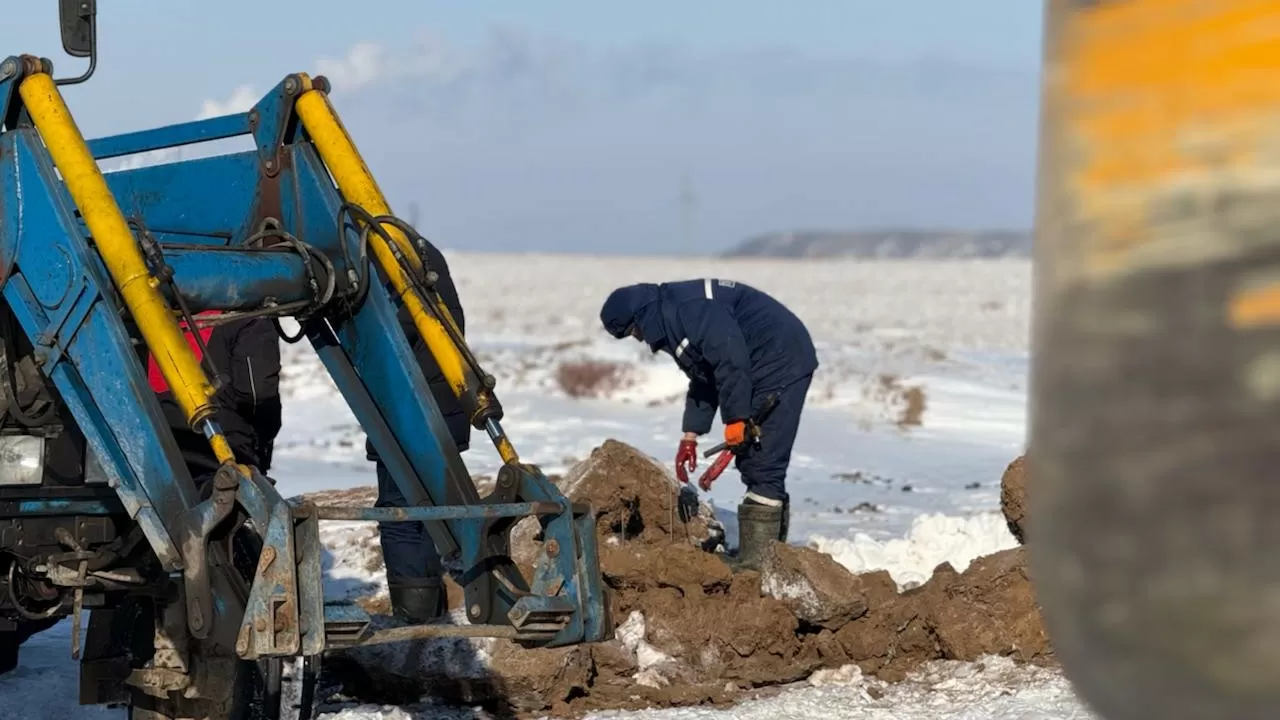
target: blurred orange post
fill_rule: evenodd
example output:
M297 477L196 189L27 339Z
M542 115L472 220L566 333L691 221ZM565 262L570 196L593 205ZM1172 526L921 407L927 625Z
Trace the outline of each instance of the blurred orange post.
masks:
M1280 417L1280 3L1257 0L1053 0L1047 1L1036 238L1029 480L1031 568L1056 650L1082 696L1109 720L1280 717L1280 437L1275 424Z

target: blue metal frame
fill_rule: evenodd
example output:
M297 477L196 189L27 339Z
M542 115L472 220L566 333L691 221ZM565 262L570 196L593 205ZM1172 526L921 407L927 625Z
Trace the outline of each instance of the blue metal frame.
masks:
M301 255L286 249L252 252L214 247L188 247L162 246L164 259L173 272L175 286L193 313L209 309L229 310L253 310L263 307L268 301L283 304L307 301L315 297L308 285L307 263ZM235 282L228 282L227 278L236 278Z
M99 161L112 158L242 136L252 132L248 113L241 113L176 124L154 129L134 132L92 140L88 142L91 153Z
M608 632L591 509L571 505L535 466L519 466L516 492L490 501L479 496L396 318L397 306L386 285L374 283L357 307L334 302L305 321L306 335L412 507L408 509L361 509L360 519L423 519L442 554L459 553L467 571L463 578L472 623L528 628L545 645L599 640ZM221 518L211 499L200 502L129 337L112 284L35 130L18 122L0 137L0 293L13 309L36 354L113 482L124 509L138 522L167 570L187 569L191 584L203 539ZM254 150L109 173L106 178L124 215L159 242L179 293L192 310L243 310L313 299L308 265L294 248L251 249L244 246L269 217L332 264L340 293L347 288L347 259L359 257L358 238L336 223L342 199L292 113L300 78L290 75L247 112L93 140L89 147L98 160L251 134ZM321 596L318 524L327 511L289 506L257 473L240 481L235 500L254 522L273 561L260 563L244 617L237 651L243 656L314 654L324 647L326 616L349 622L356 615L326 607ZM493 562L503 552L511 517L545 514L544 553L531 589L511 562ZM0 118L20 118L12 81L0 82ZM565 624L553 633L534 627L549 617Z
M379 522L397 522L430 521L450 519L476 520L509 517L523 517L538 514L549 514L565 512L565 507L558 503L540 504L525 502L519 503L487 504L454 506L397 508L393 507L353 508L318 508L317 513L320 520L333 520Z
M16 512L21 516L48 516L71 515L104 516L121 514L125 511L120 503L101 500L49 499L28 499L19 501Z
M0 270L6 278L0 291L29 339L45 375L54 383L129 514L139 523L164 567L171 571L183 568L182 555L172 535L176 519L196 503L195 488L122 321L111 279L86 239L83 227L34 129L21 129L0 135L0 201L4 221L0 228Z

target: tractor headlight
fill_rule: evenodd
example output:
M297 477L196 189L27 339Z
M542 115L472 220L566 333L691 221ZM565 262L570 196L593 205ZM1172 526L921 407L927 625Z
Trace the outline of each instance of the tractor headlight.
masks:
M29 435L0 435L0 486L15 486L40 485L43 479L44 461L44 437Z

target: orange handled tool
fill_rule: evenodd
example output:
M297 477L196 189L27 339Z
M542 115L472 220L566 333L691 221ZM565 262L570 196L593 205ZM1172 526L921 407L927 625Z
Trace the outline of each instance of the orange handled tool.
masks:
M705 458L710 458L713 454L720 453L717 458L698 480L699 487L705 491L709 491L713 483L727 467L735 452L734 448L728 447L726 443L722 443L703 453ZM760 428L762 424L777 406L779 398L777 394L772 394L767 397L763 406L747 423L748 441L738 448L742 451L753 445L759 445L761 436Z

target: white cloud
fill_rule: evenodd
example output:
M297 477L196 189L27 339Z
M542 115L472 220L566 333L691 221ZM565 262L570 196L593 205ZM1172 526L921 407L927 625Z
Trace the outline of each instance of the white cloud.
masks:
M200 120L247 111L261 99L261 93L257 92L252 86L243 85L236 88L226 100L222 101L211 99L207 99L203 102L201 110L195 119Z
M430 31L426 30L417 33L407 50L392 52L375 43L364 42L353 45L343 58L321 57L314 62L312 69L314 75L322 75L329 79L335 93L349 92L398 79L410 78L419 83L441 84L457 79L465 73L469 66L468 57L448 45L442 38Z
M316 73L328 76L335 87L345 90L356 89L381 80L385 66L383 48L371 43L361 43L352 47L344 59L319 58L315 63ZM216 154L215 147L222 145L223 141L198 145L194 148L171 148L134 155L102 163L104 173L127 170L190 159ZM236 87L226 99L211 98L203 100L200 110L193 119L200 120L249 111L262 97L262 93L250 84Z
M330 80L335 91L357 89L380 81L390 74L388 65L385 61L385 53L382 47L373 43L360 43L353 46L344 59L336 60L326 57L320 57L315 63L315 73L326 77Z

